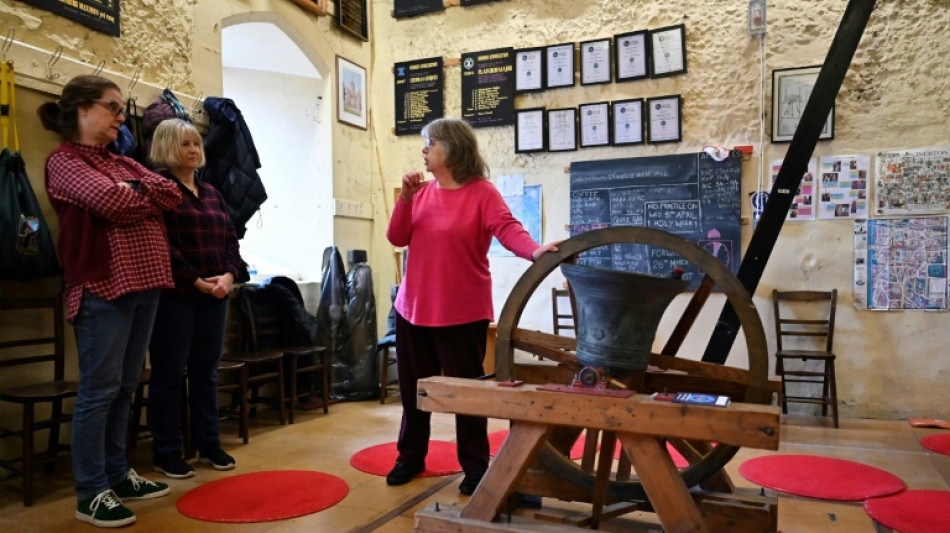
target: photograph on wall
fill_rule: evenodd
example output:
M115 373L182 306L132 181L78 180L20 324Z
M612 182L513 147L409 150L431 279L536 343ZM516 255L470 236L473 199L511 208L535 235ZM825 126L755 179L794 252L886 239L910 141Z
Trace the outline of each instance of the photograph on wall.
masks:
M366 69L340 56L336 56L337 92L337 117L338 121L363 129L367 129L367 99L366 88L367 84Z
M792 203L786 216L786 220L791 221L811 221L816 219L817 212L816 208L817 196L815 177L817 170L817 162L816 158L810 158L808 164L807 169L802 178L800 186L793 198ZM784 159L776 159L771 162L770 168L771 180L771 184L770 191L774 185Z
M394 64L395 122L395 135L417 134L431 121L444 116L444 90L443 57L438 56Z
M866 305L868 310L917 310L948 311L948 278L947 274L948 248L948 216L931 216L896 219L872 219L855 225L855 294L860 289L866 291ZM857 275L862 268L867 271Z
M443 0L394 0L393 18L405 18L433 12L444 11L444 5Z
M868 217L870 202L869 196L870 186L870 155L854 155L821 157L818 170L819 190L818 219L862 219Z
M75 0L71 1L55 0L24 0L24 3L45 10L93 29L116 37L120 37L120 9L118 0Z
M461 54L462 118L475 128L495 126L509 126L514 124L515 118L514 108L515 78L515 52L512 47Z
M778 69L773 70L772 89L772 119L771 138L773 143L791 141L801 119L806 105L811 95L821 67L813 67ZM819 140L834 139L834 119L835 109L833 104L828 118L823 126L819 136Z
M950 212L950 146L930 148L883 152L878 153L876 159L875 191L876 213L883 215L941 214Z

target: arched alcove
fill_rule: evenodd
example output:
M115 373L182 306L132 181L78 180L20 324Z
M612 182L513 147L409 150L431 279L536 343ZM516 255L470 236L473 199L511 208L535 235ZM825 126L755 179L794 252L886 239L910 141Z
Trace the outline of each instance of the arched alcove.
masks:
M273 13L251 12L222 20L221 42L223 96L233 99L244 116L261 160L260 174L269 198L247 225L247 232L241 243L242 255L249 264L255 266L260 276L283 275L301 280L319 280L323 249L333 243L333 183L331 131L332 93L328 65L296 29L280 16Z

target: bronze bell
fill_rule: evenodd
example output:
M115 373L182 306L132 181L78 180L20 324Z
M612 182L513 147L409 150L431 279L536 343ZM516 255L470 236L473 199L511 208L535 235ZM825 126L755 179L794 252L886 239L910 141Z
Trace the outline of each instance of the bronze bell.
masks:
M646 370L657 328L665 310L676 295L684 291L689 284L688 280L661 277L638 273L567 264L563 264L560 268L573 289L576 307L577 360L585 366L606 368L612 376L619 377Z

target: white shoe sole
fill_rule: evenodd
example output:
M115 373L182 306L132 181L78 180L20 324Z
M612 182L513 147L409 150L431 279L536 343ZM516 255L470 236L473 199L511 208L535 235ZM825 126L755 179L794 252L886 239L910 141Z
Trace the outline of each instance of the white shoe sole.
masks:
M224 471L231 470L236 467L236 463L232 463L224 465L214 463L211 459L202 457L203 458L199 458L199 462L211 465L215 470Z
M125 526L136 522L136 516L132 516L125 519L110 521L97 520L93 517L77 510L75 513L75 517L80 521L91 524L97 527L106 528L116 528Z
M178 474L166 471L159 466L155 464L154 469L155 471L161 473L167 477L174 479L185 479L190 478L196 475L195 471L192 470L185 474Z

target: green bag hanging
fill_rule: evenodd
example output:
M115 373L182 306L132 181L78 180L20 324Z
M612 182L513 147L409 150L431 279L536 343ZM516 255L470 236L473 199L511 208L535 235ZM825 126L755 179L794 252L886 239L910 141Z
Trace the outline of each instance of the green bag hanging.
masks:
M0 279L26 281L59 274L60 270L48 225L45 221L25 169L25 164L19 149L15 121L12 122L14 152L7 148L11 119L15 118L15 106L13 70L12 62L7 61L0 64L0 126L4 148L0 154Z

